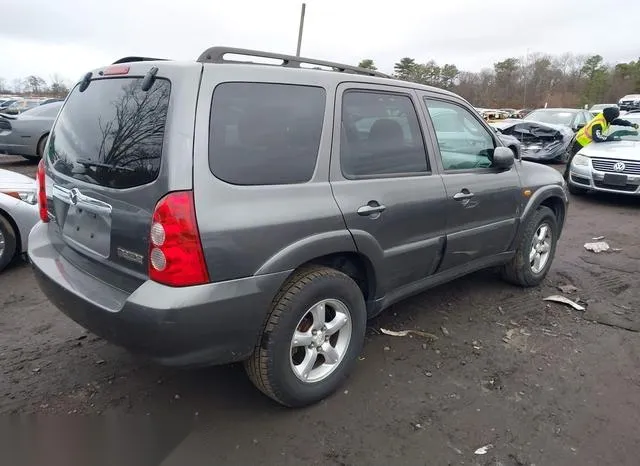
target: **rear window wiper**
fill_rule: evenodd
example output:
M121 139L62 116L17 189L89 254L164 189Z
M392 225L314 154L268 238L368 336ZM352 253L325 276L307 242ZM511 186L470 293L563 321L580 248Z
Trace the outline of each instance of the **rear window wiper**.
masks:
M131 172L135 171L134 169L127 167L111 164L107 164L98 162L94 162L86 159L76 159L75 162L86 167L95 167L111 169Z

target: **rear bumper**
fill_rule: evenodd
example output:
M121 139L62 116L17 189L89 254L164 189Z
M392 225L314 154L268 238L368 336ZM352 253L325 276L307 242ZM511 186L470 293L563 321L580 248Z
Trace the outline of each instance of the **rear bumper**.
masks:
M80 270L59 254L48 239L47 225L40 223L33 228L29 240L29 255L39 286L50 300L65 314L82 326L106 340L148 357L164 365L177 366L200 366L220 364L244 360L251 354L261 332L271 301L290 272L284 272L192 287L174 288L147 281L130 294L106 284Z

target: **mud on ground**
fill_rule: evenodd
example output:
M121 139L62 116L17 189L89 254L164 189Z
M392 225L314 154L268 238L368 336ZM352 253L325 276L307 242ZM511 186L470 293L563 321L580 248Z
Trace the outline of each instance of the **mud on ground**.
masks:
M0 413L92 414L103 413L129 414L176 424L176 432L159 456L147 455L142 464L182 464L184 455L206 457L209 464L354 464L605 465L637 465L640 451L640 286L640 216L640 201L606 196L573 197L569 215L552 269L543 287L524 290L504 284L492 271L481 272L440 287L397 305L370 323L366 345L355 372L338 393L315 407L294 411L277 407L251 386L239 365L188 372L157 367L87 333L51 306L37 288L28 264L20 262L0 276ZM587 305L586 313L542 299L560 293L559 285L573 285L577 290L564 295ZM415 337L395 337L382 334L379 329L418 329L436 334L436 341ZM618 251L597 254L586 251L582 245L601 235ZM33 174L35 165L0 157L0 167ZM474 454L478 448L489 445L484 455Z

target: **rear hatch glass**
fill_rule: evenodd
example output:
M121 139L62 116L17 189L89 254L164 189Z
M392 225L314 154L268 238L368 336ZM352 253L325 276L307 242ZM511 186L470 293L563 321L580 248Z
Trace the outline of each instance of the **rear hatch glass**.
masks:
M83 93L77 87L69 97L60 114L49 141L48 158L54 169L60 173L85 182L113 188L128 188L145 184L154 180L159 174L164 133L170 94L170 81L158 78L149 92L141 89L142 78L112 78L92 81Z
M157 77L148 91L141 88L143 77L112 77L92 80L82 93L77 85L63 106L52 130L46 150L47 172L53 184L47 186L48 205L51 221L49 226L50 234L62 255L79 267L98 277L123 289L134 288L136 283L126 284L128 278L136 281L145 279L147 272L148 238L153 209L157 201L167 190L163 180L159 178L171 88L169 79Z

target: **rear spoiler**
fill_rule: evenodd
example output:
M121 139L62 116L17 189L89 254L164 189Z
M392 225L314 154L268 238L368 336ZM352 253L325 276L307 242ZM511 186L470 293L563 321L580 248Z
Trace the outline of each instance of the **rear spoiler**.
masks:
M154 61L168 61L168 59L155 58L147 57L134 56L130 56L128 57L124 57L120 59L119 59L112 63L113 65L118 64L135 62Z

